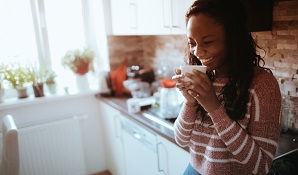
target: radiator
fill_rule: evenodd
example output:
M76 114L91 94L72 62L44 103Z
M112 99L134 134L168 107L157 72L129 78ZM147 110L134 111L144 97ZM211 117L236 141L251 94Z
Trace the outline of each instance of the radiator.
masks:
M81 130L80 121L81 117L70 117L70 118L48 122L32 126L21 128L19 128L20 164L20 175L81 175L86 174L85 167L84 153Z

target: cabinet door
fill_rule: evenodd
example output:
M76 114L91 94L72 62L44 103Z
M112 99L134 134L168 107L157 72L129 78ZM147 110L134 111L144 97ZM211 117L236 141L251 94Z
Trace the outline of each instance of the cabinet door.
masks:
M137 34L137 26L138 28L137 19L137 7L136 0L111 0L110 2L111 14L112 34L115 35L133 35Z
M170 34L171 32L171 0L137 0L137 5L138 17L137 21L138 25L138 34L141 35L159 35L164 34L162 35Z
M194 0L111 0L111 5L112 35L158 35L181 34L186 34L185 15L187 10Z
M100 106L100 107L102 115L104 131L105 135L104 140L105 138L106 147L107 167L112 174L119 175L124 175L125 173L123 146L122 140L121 125L120 120L121 116L120 112L108 105L101 101Z
M168 167L168 175L172 175L183 174L183 173L187 166L189 162L190 156L189 158L189 153L177 145L162 137L158 135L158 140L162 145L166 151L166 156ZM162 151L163 150L159 151L162 152Z
M194 1L195 0L171 0L171 34L180 34L184 35L186 34L186 30L185 15L188 9Z

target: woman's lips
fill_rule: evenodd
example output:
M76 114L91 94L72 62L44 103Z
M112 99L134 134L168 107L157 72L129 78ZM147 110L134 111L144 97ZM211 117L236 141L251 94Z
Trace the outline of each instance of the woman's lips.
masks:
M211 58L202 59L200 58L201 63L205 63L210 61L214 59L213 57L209 57Z

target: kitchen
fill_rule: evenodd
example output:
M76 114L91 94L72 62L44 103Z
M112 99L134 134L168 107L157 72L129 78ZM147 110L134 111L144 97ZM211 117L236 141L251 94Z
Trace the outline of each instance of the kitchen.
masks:
M85 171L87 175L104 171L109 167L111 172L113 172L112 168L116 162L112 158L107 155L103 145L105 145L105 130L103 130L105 121L101 118L102 110L107 110L104 114L116 116L122 114L111 114L113 109L107 107L101 109L107 99L99 100L93 96L98 92L94 91L71 95L66 97L61 97L38 99L27 99L14 102L7 102L0 104L1 110L0 112L1 116L8 114L22 117L17 117L16 121L19 126L24 127L49 120L52 116L61 117L76 114L83 114L89 117L82 119L83 146L85 161ZM298 5L296 1L275 1L273 9L273 23L271 31L253 32L253 35L259 45L269 50L265 59L267 67L271 68L274 74L279 81L286 106L285 110L291 111L288 121L287 127L297 131L298 125L297 116L294 111L297 94L297 74L298 64L296 60L297 56L297 7ZM155 35L135 34L132 35L122 36L107 35L107 39L109 52L109 59L111 70L115 70L122 62L124 58L127 58L127 66L138 65L144 68L152 68L164 70L170 62L172 66L178 66L181 62L184 53L183 48L184 35L180 34L173 35L169 33L161 35ZM179 153L187 159L187 152L182 152L166 140L161 140L168 137L163 133L153 129L157 134L159 139L168 144L170 148L177 149L177 151L170 151ZM88 107L80 108L75 107L84 105L88 103ZM180 168L175 164L180 171L187 165L181 165ZM167 160L175 162L175 157ZM161 160L161 169L165 166ZM116 150L121 151L121 148L115 148ZM112 161L107 163L108 158ZM120 138L117 143L122 142ZM42 109L37 111L33 109ZM171 171L172 167L167 170Z

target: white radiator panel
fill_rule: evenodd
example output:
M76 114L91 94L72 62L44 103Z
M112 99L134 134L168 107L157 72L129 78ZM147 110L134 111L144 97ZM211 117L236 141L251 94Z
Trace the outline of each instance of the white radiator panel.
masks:
M22 128L19 129L20 162L20 175L81 175L86 174L85 168L85 164L81 132L80 121L77 117L72 117L72 118L54 121L43 124Z

